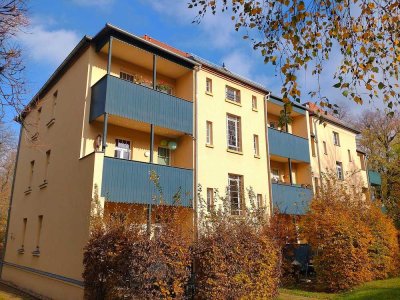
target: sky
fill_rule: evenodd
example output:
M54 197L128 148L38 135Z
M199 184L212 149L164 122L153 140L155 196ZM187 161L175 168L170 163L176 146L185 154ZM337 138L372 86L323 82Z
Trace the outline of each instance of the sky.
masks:
M250 42L242 38L243 34L236 32L228 15L221 14L206 16L200 24L192 23L198 11L186 8L188 0L60 0L56 1L42 0L38 1L30 1L28 5L30 24L16 39L23 49L24 61L26 66L25 77L28 84L27 88L26 103L30 100L84 35L93 36L103 28L106 23L110 23L132 33L140 36L145 34L187 52L195 54L220 65L224 64L229 70L262 84L275 94L280 96L281 78L273 66L264 64L262 56L257 52L253 50ZM328 94L334 102L341 103L347 102L352 113L361 111L360 106L343 98L339 92L333 88L333 73L337 64L337 57L336 61L332 59L327 65L321 80L323 91ZM303 90L302 103L312 100L306 93L316 86L316 80L305 73L300 75L300 84ZM16 112L9 112L5 121L11 121Z

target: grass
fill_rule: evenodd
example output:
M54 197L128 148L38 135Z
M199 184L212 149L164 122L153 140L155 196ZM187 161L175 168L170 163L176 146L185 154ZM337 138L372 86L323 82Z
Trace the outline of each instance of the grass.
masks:
M395 300L400 299L400 277L390 279L374 281L364 284L358 287L351 291L337 294L321 293L304 291L299 289L281 289L281 294L278 298L279 300L296 299L328 299L361 300L367 300L371 299L378 300Z

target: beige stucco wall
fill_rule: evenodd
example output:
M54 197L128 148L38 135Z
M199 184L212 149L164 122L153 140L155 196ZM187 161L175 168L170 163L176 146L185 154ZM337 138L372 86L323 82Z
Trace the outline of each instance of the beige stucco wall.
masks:
M198 162L198 182L202 187L202 198L206 200L206 188L218 188L221 196L225 196L225 191L228 184L228 173L242 175L245 189L251 186L256 194L262 194L268 208L270 199L268 184L268 173L266 149L264 105L264 95L259 92L238 84L202 69L198 73L198 110L197 119L198 133L197 140ZM241 120L242 154L227 152L227 113L240 116ZM241 107L225 101L225 84L240 90L241 94ZM213 121L213 147L206 147L206 121ZM253 134L259 135L260 158L255 158L253 150ZM206 77L212 79L213 95L206 94ZM258 111L252 111L252 95L257 96Z
M317 134L317 141L315 144L316 149L314 158L312 156L312 167L313 177L319 177L318 156L317 147L319 151L321 169L322 173L328 170L336 173L336 162L342 162L345 180L349 180L353 184L358 184L364 187L368 187L367 180L367 176L365 171L361 170L361 164L356 151L356 134L348 130L328 122L321 123L316 117L310 117L310 126L314 134ZM333 136L334 131L339 133L340 146L334 145ZM324 150L323 143L325 140L327 147L327 154L324 154ZM352 161L349 161L348 150L350 150Z
M82 280L82 263L83 253L82 249L88 238L89 216L93 185L94 155L80 159L81 134L84 106L88 99L88 87L86 79L88 75L89 52L87 50L70 68L39 103L42 108L40 123L23 130L22 135L18 165L16 172L15 188L11 212L9 233L5 261L78 280ZM82 288L75 285L67 284L62 285L59 281L5 266L2 275L3 279L33 290L34 292L58 299L76 299L82 297ZM43 215L43 221L39 244L41 256L37 257L31 254L36 249L38 230L38 215ZM54 124L49 127L45 124L51 119L52 99L54 91L58 91ZM43 183L46 163L46 153L51 150L50 162L47 173L47 186L40 190L39 185ZM24 243L25 253L19 255L17 251L22 246L23 218L27 218L27 224ZM29 182L31 160L35 160L30 194L25 195ZM28 114L26 124L35 124L37 109ZM29 139L33 132L40 132L36 142L32 143Z

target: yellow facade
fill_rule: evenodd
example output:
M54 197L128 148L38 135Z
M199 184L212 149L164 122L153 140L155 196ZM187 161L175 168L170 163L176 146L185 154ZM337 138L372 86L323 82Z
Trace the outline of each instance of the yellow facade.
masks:
M136 38L138 46L129 45L132 36L108 25L97 38L83 40L76 50L59 69L38 95L39 102L28 107L23 117L26 127L22 129L11 211L2 279L44 296L56 299L83 299L83 249L89 237L89 222L91 201L97 187L102 190L105 157L115 157L118 140L129 141L129 161L149 163L151 147L151 127L149 123L115 115L109 115L105 133L105 118L101 115L91 122L92 87L107 74L108 60L108 43L101 44L102 35L112 30L125 37L127 41L113 40L110 73L113 77L132 76L132 80L151 87L153 78L153 56L146 41ZM154 165L165 163L165 157L160 153L165 146L165 140L177 143L177 149L169 152L169 167L184 170L193 170L193 208L182 208L182 221L191 230L196 210L201 208L200 201L196 196L198 187L202 187L201 198L206 201L208 188L218 192L224 198L230 175L241 176L244 192L249 188L262 197L262 205L268 213L272 207L271 182L271 169L279 169L282 182L288 183L289 167L286 159L269 153L266 131L271 122L276 122L282 107L270 105L267 100L269 92L258 85L223 70L193 60L156 45L152 48L157 54L157 83L167 87L173 96L193 104L193 134L155 125L154 134L153 161ZM311 141L310 135L318 133L318 150L323 153L321 141L327 141L329 154L319 160L311 156L311 163L292 160L292 184L311 185L321 169L332 168L337 160L342 161L345 171L360 168L355 142L355 134L331 124L325 127L315 123L306 110L304 114L293 114L293 121L288 127L288 133L306 140ZM233 116L240 121L239 147L234 151L228 147L228 116ZM106 210L123 209L127 205L131 205L146 223L146 204L114 204L107 201ZM240 104L227 99L226 87L240 93ZM331 130L337 131L340 135L341 147L332 146ZM107 146L104 151L98 137L105 135ZM177 60L189 61L194 67L188 67L175 62ZM351 151L353 162L348 162L347 149ZM366 184L366 174L361 172L361 178ZM222 202L214 198L214 204L219 206ZM249 198L245 195L245 205L249 205ZM311 142L306 146L312 154ZM103 205L106 197L100 197ZM210 136L209 123L212 128Z

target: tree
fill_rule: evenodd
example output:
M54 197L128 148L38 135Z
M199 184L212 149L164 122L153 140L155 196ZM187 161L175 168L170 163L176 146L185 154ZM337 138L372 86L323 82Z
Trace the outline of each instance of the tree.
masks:
M369 110L362 113L356 122L361 131L359 142L360 147L366 152L368 159L368 167L379 172L381 176L382 180L381 196L383 202L388 210L389 214L394 218L398 226L400 226L400 112L395 112L393 116L388 116L386 112L379 110L373 111Z
M327 1L313 0L309 1L299 0L266 0L262 1L242 0L190 0L188 7L200 10L194 22L200 22L209 11L213 14L220 10L231 15L236 31L244 30L244 38L252 41L254 49L260 51L265 63L273 63L283 75L283 86L281 91L285 102L289 102L290 98L300 103L301 95L297 80L298 71L309 69L318 80L326 62L334 57L339 62L338 55L342 58L334 77L338 82L333 86L341 90L342 94L358 103L368 100L383 98L389 108L399 103L399 84L398 86L400 55L400 7L397 0L331 0ZM319 98L321 105L332 107L327 97L321 94L321 88L319 84L317 89L311 92L312 96Z
M26 0L0 0L0 84L0 119L4 116L5 110L8 106L14 109L19 113L23 106L23 101L22 97L25 92L25 84L22 73L24 69L24 65L22 61L21 50L15 42L14 38L27 23L26 10Z

